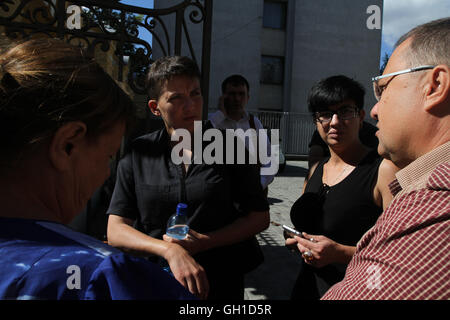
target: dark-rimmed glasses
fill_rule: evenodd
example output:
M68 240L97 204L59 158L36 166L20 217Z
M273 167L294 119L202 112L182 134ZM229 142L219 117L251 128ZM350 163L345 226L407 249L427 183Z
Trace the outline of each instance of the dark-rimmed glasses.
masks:
M383 92L387 87L390 82L395 76L403 74L415 72L430 69L432 69L436 66L428 65L424 65L416 67L407 69L388 74L375 77L372 77L374 95L377 101L379 101ZM377 82L381 79L385 78L387 77L393 77L390 79L384 84L380 86Z
M352 118L356 117L359 115L359 111L356 107L350 106L344 106L335 111L331 111L329 110L325 111L315 112L315 116L314 119L322 124L330 122L335 114L337 115L340 120L348 120Z

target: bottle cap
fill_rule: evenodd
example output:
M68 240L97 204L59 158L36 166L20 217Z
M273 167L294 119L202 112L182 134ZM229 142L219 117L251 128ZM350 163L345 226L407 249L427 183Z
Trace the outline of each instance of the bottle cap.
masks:
M187 204L181 203L180 202L177 206L177 214L186 214L187 210Z

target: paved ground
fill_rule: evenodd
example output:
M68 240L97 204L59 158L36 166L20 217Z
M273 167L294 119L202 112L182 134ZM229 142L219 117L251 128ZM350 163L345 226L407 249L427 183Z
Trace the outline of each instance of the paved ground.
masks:
M299 271L301 259L299 255L292 253L285 248L281 225L284 224L292 226L290 219L290 209L292 205L299 197L307 171L307 161L288 161L285 169L282 173L277 175L269 187L269 195L271 223L268 229L261 233L257 237L265 257L264 263L247 275L246 280L245 300L285 300L289 299L293 284Z

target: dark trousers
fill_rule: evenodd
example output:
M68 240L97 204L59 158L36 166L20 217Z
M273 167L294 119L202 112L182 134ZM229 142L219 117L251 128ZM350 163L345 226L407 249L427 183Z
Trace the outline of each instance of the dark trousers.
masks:
M244 275L232 273L222 272L223 273L208 274L208 278L210 287L209 294L207 299L212 301L231 300L241 301L244 300Z

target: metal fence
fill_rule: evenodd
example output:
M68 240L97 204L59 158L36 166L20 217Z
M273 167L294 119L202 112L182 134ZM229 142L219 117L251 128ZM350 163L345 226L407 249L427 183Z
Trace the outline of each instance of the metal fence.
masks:
M256 116L261 122L266 129L279 129L280 145L285 155L290 156L304 156L308 154L308 145L315 129L315 124L313 123L311 115L307 113L279 112L274 111L246 110L250 113ZM211 113L217 110L209 110Z
M280 144L284 153L287 155L308 155L308 145L315 129L315 126L309 113L276 112L272 111L258 111L250 110L249 112L258 117L265 128L270 129L279 129L280 140Z

